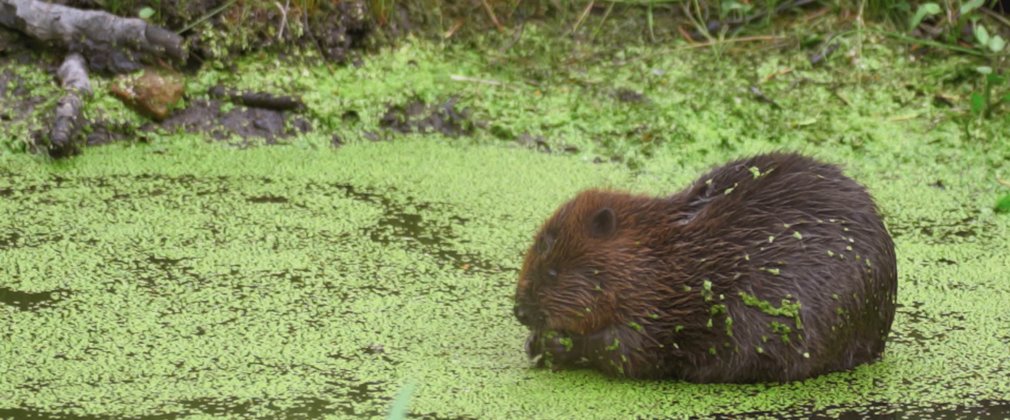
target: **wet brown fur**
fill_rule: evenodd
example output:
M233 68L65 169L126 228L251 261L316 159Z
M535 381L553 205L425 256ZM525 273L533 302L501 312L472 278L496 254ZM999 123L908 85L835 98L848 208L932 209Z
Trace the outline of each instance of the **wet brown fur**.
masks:
M516 314L531 330L528 355L556 368L591 367L613 375L640 378L678 378L698 382L790 381L849 368L880 358L893 319L896 294L896 265L893 244L867 191L837 168L796 154L774 153L731 162L715 169L673 196L656 198L613 191L586 190L562 206L542 225L525 257L516 292ZM761 306L744 302L744 293L772 306ZM779 310L799 303L798 318Z

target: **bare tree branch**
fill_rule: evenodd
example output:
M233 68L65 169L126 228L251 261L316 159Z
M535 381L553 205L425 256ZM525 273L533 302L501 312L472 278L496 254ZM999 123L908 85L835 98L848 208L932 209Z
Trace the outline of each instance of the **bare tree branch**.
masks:
M100 11L83 10L34 0L0 0L0 25L17 30L41 41L55 43L67 48L71 52L81 52L87 59L92 70L107 70L117 73L139 70L141 60L153 57L167 57L181 62L186 58L181 36L136 18L124 18Z
M84 58L79 53L70 53L57 72L66 93L58 102L53 125L50 134L50 154L56 157L62 157L77 153L79 149L73 140L81 126L83 103L82 96L86 97L92 94Z

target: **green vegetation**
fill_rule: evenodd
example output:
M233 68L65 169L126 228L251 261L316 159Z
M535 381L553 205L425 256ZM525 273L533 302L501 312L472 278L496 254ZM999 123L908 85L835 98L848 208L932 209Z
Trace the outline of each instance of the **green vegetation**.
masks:
M745 305L755 308L764 313L773 316L777 316L793 318L797 329L802 329L802 321L800 317L800 310L801 304L799 301L793 302L786 298L782 299L780 306L776 307L766 300L762 299L740 290L739 295Z
M809 42L808 30L771 22L777 38L756 43L727 37L702 47L685 43L631 43L618 47L582 42L529 22L518 39L508 32L445 42L413 37L364 58L361 66L332 68L258 54L239 61L232 71L212 68L192 78L186 92L193 101L215 84L302 95L315 131L260 148L233 137L217 144L200 135L156 131L109 146L87 148L83 156L59 162L23 153L43 114L0 126L0 315L5 372L0 378L0 417L22 417L34 413L109 416L196 414L223 416L398 416L404 413L491 418L558 417L656 417L767 412L804 416L819 410L902 410L914 416L971 400L1005 401L1010 389L1008 286L1010 219L1006 214L1006 187L995 181L1010 174L1010 126L999 102L1002 85L993 85L985 118L972 108L981 65L1003 72L991 57L944 50L922 57L909 54L909 43L877 30L849 31ZM798 151L844 165L845 172L869 186L896 240L900 279L898 315L882 362L791 384L697 385L676 381L621 381L593 372L532 369L522 350L526 332L511 316L516 270L537 226L558 205L586 186L606 186L653 194L675 192L712 165L745 155L779 149ZM454 96L476 127L472 135L403 134L377 127L390 105L443 103ZM99 78L89 109L115 121L140 121L106 93ZM30 67L10 64L27 89L47 98L54 88L49 76ZM621 24L615 17L589 16L574 32L604 37ZM652 2L653 34L660 39L676 27L659 24L675 2ZM837 42L838 51L813 64L810 56ZM770 332L788 338L793 328L778 322ZM715 301L711 282L702 283L700 293ZM768 307L789 317L791 306ZM772 3L751 2L756 11ZM331 147L334 134L345 144Z

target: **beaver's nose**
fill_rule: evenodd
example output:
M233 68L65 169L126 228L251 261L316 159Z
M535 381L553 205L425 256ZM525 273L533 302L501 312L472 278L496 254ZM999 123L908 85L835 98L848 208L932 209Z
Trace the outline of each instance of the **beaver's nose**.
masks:
M536 326L541 323L542 323L544 318L542 314L536 309L524 304L516 304L514 307L514 314L521 324L532 327Z

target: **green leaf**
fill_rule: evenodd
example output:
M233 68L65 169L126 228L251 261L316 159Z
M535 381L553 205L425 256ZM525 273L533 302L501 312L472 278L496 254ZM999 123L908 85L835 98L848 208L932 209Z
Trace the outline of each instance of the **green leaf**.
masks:
M915 14L910 21L910 30L914 29L919 26L926 16L932 16L941 13L941 7L936 3L931 2L929 3L924 3L919 6Z
M397 420L406 419L408 412L408 406L416 386L412 381L403 386L394 398L389 412L387 418L389 420Z
M996 213L1010 213L1010 193L1009 193L998 199L996 205L994 209Z
M139 18L146 20L150 18L156 13L154 9L150 7L144 7L139 10L138 15Z
M738 11L744 13L749 12L753 7L753 5L740 2L736 0L724 0L721 4L720 10L724 13L726 13L734 11Z
M983 94L977 92L973 92L970 97L971 107L972 112L978 115L982 114L985 109L986 104L985 99Z
M999 35L994 35L990 40L988 44L991 51L995 52L999 52L1003 50L1006 45L1006 41Z
M990 74L986 75L986 81L987 85L992 86L1000 85L1004 83L1006 79L1002 76L995 73Z
M984 46L988 45L990 37L985 27L980 25L976 25L974 29L974 34L979 43Z
M985 0L970 0L962 5L959 10L961 16L963 17L969 14L973 11L981 7L985 2Z

